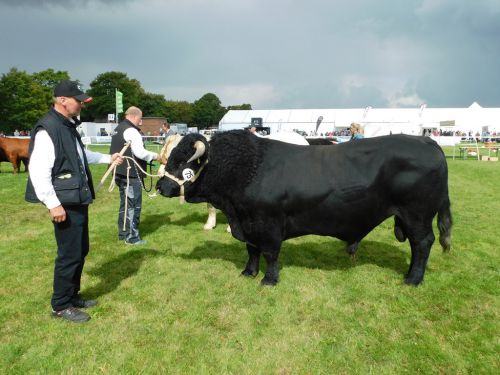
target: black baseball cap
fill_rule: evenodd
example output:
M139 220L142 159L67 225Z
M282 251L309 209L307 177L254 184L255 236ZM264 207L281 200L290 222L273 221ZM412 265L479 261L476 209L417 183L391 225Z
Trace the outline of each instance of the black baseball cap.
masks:
M56 85L54 89L54 97L62 97L60 96L68 97L72 97L81 102L87 103L91 101L92 97L88 96L83 92L79 83L75 81L63 80Z

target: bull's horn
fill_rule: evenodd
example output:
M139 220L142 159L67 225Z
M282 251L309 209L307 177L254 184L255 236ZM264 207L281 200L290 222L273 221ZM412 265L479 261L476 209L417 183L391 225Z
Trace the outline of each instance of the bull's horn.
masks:
M196 150L194 154L187 162L188 163L200 157L205 153L205 148L206 150L205 144L201 141L196 141L194 145L194 147Z

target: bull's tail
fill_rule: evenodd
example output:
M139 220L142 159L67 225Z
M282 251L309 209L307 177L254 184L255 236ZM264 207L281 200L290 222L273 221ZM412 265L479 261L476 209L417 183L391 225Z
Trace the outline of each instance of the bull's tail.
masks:
M439 241L442 247L445 252L449 251L451 246L451 235L452 221L452 217L450 209L450 203L448 195L441 205L438 211L437 222L438 227L440 235L439 237Z

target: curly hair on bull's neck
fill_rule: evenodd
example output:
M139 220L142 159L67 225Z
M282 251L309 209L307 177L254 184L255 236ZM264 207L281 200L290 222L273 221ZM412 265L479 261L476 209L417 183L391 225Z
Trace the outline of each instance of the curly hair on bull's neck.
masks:
M209 156L209 164L208 166L211 170L212 183L224 185L227 188L242 189L250 183L256 174L259 166L262 162L262 152L259 146L259 138L247 131L241 130L237 130L215 134L210 141Z

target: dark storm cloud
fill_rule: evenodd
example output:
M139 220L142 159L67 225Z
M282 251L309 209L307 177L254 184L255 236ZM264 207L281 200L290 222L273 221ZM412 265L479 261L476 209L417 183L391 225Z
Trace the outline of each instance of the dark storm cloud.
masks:
M257 108L385 107L417 107L424 102L430 107L469 106L474 100L485 106L500 106L500 50L497 46L500 35L500 1L484 0L388 0L381 2L365 0L346 2L283 0L216 0L209 2L202 0L166 1L154 0L132 1L56 1L0 0L0 11L2 15L0 49L8 52L0 61L0 74L13 66L30 71L39 71L50 67L67 71L87 84L100 73L113 70L121 71L139 80L147 91L164 94L169 99L194 101L207 92L217 93L224 105L251 103Z
M44 7L59 6L68 8L71 7L79 7L87 5L89 3L100 3L108 5L115 3L115 4L124 3L130 0L0 0L0 5L5 4L3 5L14 7Z

